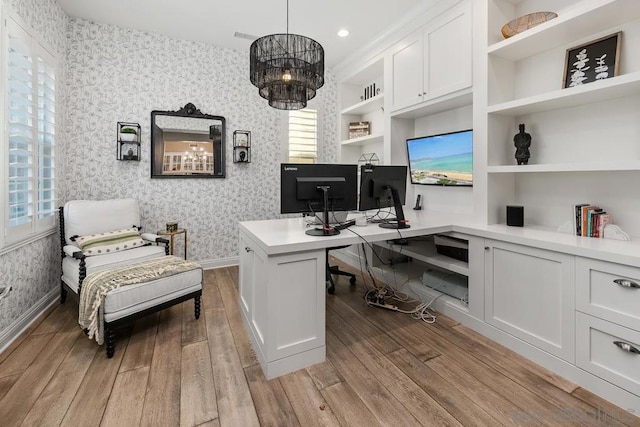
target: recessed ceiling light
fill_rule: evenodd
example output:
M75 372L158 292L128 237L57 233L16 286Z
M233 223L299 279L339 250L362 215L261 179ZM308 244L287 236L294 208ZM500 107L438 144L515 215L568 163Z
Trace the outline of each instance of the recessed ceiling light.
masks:
M346 29L340 29L337 34L339 37L343 37L343 38L348 36L349 35L349 31Z

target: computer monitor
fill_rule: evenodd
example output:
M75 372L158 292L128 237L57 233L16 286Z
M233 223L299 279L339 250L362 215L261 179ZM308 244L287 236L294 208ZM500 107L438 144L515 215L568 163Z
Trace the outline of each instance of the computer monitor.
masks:
M407 174L407 166L375 165L363 165L361 168L361 178L359 210L364 211L374 209L379 209L389 207L394 207L396 214L396 220L388 221L380 224L380 227L386 228L403 229L409 227L405 218L402 206L405 202Z
M335 164L305 164L283 163L281 167L281 213L286 214L292 213L323 212L323 223L320 228L309 229L305 234L325 236L340 234L338 230L330 226L329 211L345 211L357 209L357 165Z
M463 130L454 132L407 139L407 150L411 181L412 184L448 186L473 186L473 130Z

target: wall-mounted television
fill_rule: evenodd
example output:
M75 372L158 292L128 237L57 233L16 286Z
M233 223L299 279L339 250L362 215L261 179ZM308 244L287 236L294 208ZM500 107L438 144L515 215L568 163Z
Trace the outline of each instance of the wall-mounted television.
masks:
M448 186L473 186L472 174L473 170L473 130L464 130L448 133L407 139L407 149L410 174L412 184Z

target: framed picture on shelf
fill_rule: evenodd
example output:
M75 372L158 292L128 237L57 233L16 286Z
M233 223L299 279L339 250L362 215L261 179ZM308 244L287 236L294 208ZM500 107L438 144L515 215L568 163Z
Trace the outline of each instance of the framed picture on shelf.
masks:
M566 53L564 71L563 88L569 88L592 82L617 76L619 72L619 55L622 32L618 32L584 44L568 49Z

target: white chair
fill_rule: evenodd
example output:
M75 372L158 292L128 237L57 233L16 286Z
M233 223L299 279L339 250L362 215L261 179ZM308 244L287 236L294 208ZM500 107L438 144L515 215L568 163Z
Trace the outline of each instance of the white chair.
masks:
M121 244L93 246L81 244L87 236L98 235L131 229L141 230L138 200L132 199L117 199L98 201L78 200L67 202L60 210L60 235L62 250L62 269L60 302L64 304L69 290L78 300L82 289L83 280L91 273L123 267L168 256L168 240L151 233L140 233L138 237ZM200 299L202 292L202 269L198 268L171 276L132 285L119 287L109 292L103 302L104 328L107 356L112 358L115 348L115 330L120 326L141 317L190 299L194 299L196 320L200 314Z

